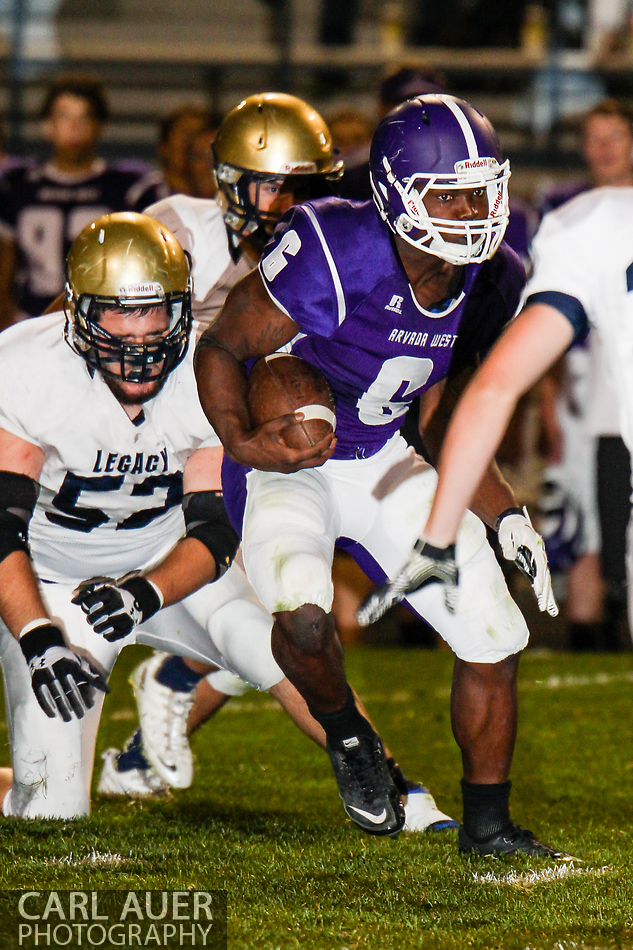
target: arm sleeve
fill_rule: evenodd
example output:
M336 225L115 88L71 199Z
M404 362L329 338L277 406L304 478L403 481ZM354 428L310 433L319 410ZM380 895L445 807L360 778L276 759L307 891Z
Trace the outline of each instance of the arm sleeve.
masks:
M596 264L591 259L591 244L582 241L576 229L572 234L569 229L560 226L554 217L547 217L536 236L533 245L534 269L527 287L527 303L544 303L555 308L570 321L574 330L574 339L578 340L585 335L589 327L588 315L591 311L591 304L593 289L592 282Z
M263 282L273 302L299 325L304 333L311 333L330 338L345 317L345 298L336 264L317 214L309 205L294 208L283 217L266 247L259 267Z

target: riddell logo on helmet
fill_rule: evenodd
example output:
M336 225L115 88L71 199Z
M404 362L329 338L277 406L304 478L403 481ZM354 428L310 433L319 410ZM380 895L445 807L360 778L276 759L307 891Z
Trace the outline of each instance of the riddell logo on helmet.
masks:
M411 214L415 217L420 217L420 212L418 206L414 199L411 195L406 195L403 199L405 206Z
M490 212L490 216L493 217L497 216L497 213L502 203L503 199L503 195L501 189L499 189L494 203Z
M480 158L464 160L455 163L454 168L456 174L462 174L469 171L480 169L495 169L498 167L498 163L495 158L487 157L482 157Z
M163 295L163 286L158 282L144 282L146 283L130 284L121 286L118 294L122 297L143 297Z
M313 174L317 172L317 168L315 162L288 162L281 165L279 170L279 174Z

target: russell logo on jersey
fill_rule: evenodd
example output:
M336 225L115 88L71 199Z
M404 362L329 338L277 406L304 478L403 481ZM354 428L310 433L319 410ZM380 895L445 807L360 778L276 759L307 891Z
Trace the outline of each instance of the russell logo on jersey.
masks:
M390 303L385 306L384 309L390 311L401 314L402 312L403 297L394 294L391 298Z

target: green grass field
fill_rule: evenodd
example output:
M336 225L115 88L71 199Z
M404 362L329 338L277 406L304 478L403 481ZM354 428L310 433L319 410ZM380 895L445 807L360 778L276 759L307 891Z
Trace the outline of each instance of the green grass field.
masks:
M633 948L633 728L632 713L633 655L576 655L527 653L522 664L520 730L513 772L513 818L582 860L570 867L527 860L460 859L455 834L403 835L397 840L376 840L362 834L344 816L326 756L306 740L266 696L251 694L233 701L196 735L197 777L193 788L162 801L134 803L94 799L91 819L72 822L0 820L0 889L227 889L229 906L229 948L319 948L388 950L392 948L545 950L583 948ZM450 653L358 648L347 653L349 676L408 775L430 785L441 807L460 817L460 763L449 725ZM136 721L127 674L144 652L129 648L119 660L102 719L98 750L122 744ZM0 948L14 946L0 930ZM9 764L5 733L4 754L0 764Z

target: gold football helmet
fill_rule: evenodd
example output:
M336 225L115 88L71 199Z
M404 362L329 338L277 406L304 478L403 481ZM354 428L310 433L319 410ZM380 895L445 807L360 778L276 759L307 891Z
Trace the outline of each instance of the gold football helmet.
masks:
M259 193L262 182L283 182L283 189L292 192L295 204L333 192L333 183L342 176L343 162L335 154L329 129L319 114L304 101L294 96L280 93L264 93L248 97L227 114L218 131L212 147L219 202L223 207L224 219L235 246L241 238L249 238L264 245L280 216L259 210Z
M66 340L74 351L81 355L90 368L118 380L139 383L163 379L182 361L187 350L192 319L190 266L187 256L173 234L164 225L145 215L131 212L120 212L102 216L86 227L73 242L67 258L67 281L65 290ZM157 306L166 306L170 325L164 338L147 343L128 342L107 332L98 322L105 309L128 309L134 311Z

